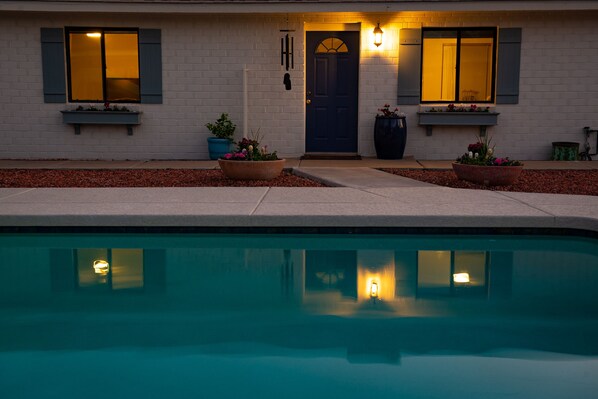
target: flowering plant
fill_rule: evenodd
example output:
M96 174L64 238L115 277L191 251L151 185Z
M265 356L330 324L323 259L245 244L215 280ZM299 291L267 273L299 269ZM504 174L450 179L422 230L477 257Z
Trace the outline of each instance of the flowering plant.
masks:
M464 164L484 166L519 166L524 165L520 162L515 160L511 160L507 157L503 158L498 158L494 156L494 146L490 146L491 140L487 135L486 137L479 137L477 142L468 145L468 152L463 155L456 160L457 163Z
M92 105L86 108L80 105L74 110L77 111L104 111L125 112L130 112L132 111L125 106L118 107L120 106L116 105L111 106L109 102L105 102L104 104L104 108L102 109Z
M388 104L384 104L384 106L378 110L383 115L377 114L377 116L382 117L403 117L406 115L403 113L399 112L399 108L397 106L394 110L390 111L390 105Z
M445 108L447 109L441 108L431 108L426 112L490 112L490 107L478 107L475 103L468 106L464 105L456 105L452 103Z
M225 154L221 159L230 160L255 161L270 161L279 159L276 152L269 152L267 146L260 147L260 143L261 137L258 132L254 134L252 131L252 138L244 138L240 141L236 143L237 147L233 152Z

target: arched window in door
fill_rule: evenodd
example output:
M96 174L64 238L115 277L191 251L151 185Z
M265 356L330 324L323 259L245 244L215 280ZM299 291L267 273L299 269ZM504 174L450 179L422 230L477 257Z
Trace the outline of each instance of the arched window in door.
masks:
M325 39L320 42L316 49L316 54L335 53L348 53L349 51L347 45L340 38L330 37Z

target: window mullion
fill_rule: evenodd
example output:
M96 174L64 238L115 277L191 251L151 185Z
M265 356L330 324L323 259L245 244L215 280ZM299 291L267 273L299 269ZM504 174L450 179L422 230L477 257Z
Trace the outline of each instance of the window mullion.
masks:
M102 73L102 83L103 101L106 102L107 100L106 76L106 61L105 40L105 32L106 31L102 30L101 41L101 51Z
M460 80L461 48L461 30L457 30L457 39L456 60L456 64L455 69L456 67L455 76L455 102L460 102L461 100L459 94Z
M449 288L451 295L454 295L455 291L454 279L455 267L455 251L450 251L450 272L449 276L450 286Z

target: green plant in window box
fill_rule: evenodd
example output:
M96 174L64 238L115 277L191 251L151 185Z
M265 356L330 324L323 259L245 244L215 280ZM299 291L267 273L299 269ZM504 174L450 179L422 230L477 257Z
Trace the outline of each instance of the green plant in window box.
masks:
M490 107L479 107L475 104L468 105L456 105L452 103L445 108L447 109L441 108L437 108L433 107L425 112L485 112L490 113Z
M80 105L74 110L76 111L90 111L117 112L135 112L124 106L113 105L111 106L109 102L105 102L104 104L104 108L102 109L95 107L97 106L91 105L86 108Z

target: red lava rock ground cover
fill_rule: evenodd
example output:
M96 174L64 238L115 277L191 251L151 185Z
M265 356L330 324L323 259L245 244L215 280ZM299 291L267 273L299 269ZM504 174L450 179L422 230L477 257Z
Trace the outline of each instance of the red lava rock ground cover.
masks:
M226 187L325 187L318 182L294 175L285 170L279 177L269 181L239 181L226 178L220 170L182 169L130 169L106 170L54 169L6 169L0 171L0 187L7 188L25 187L29 188L52 187Z
M286 170L278 178L268 181L237 181L226 178L220 170L190 169L119 169L115 170L47 169L0 169L0 187L5 188L26 187L30 188L51 187L325 187L322 183L294 175ZM387 172L438 185L456 188L479 189L502 191L571 194L598 196L598 170L524 170L516 183L510 186L488 187L458 180L451 170L381 169Z
M457 179L452 170L436 170L388 169L381 169L386 172L438 185L456 188L479 189L498 191L524 192L543 193L587 195L598 196L598 170L524 170L515 184L508 186L489 187L475 184Z

